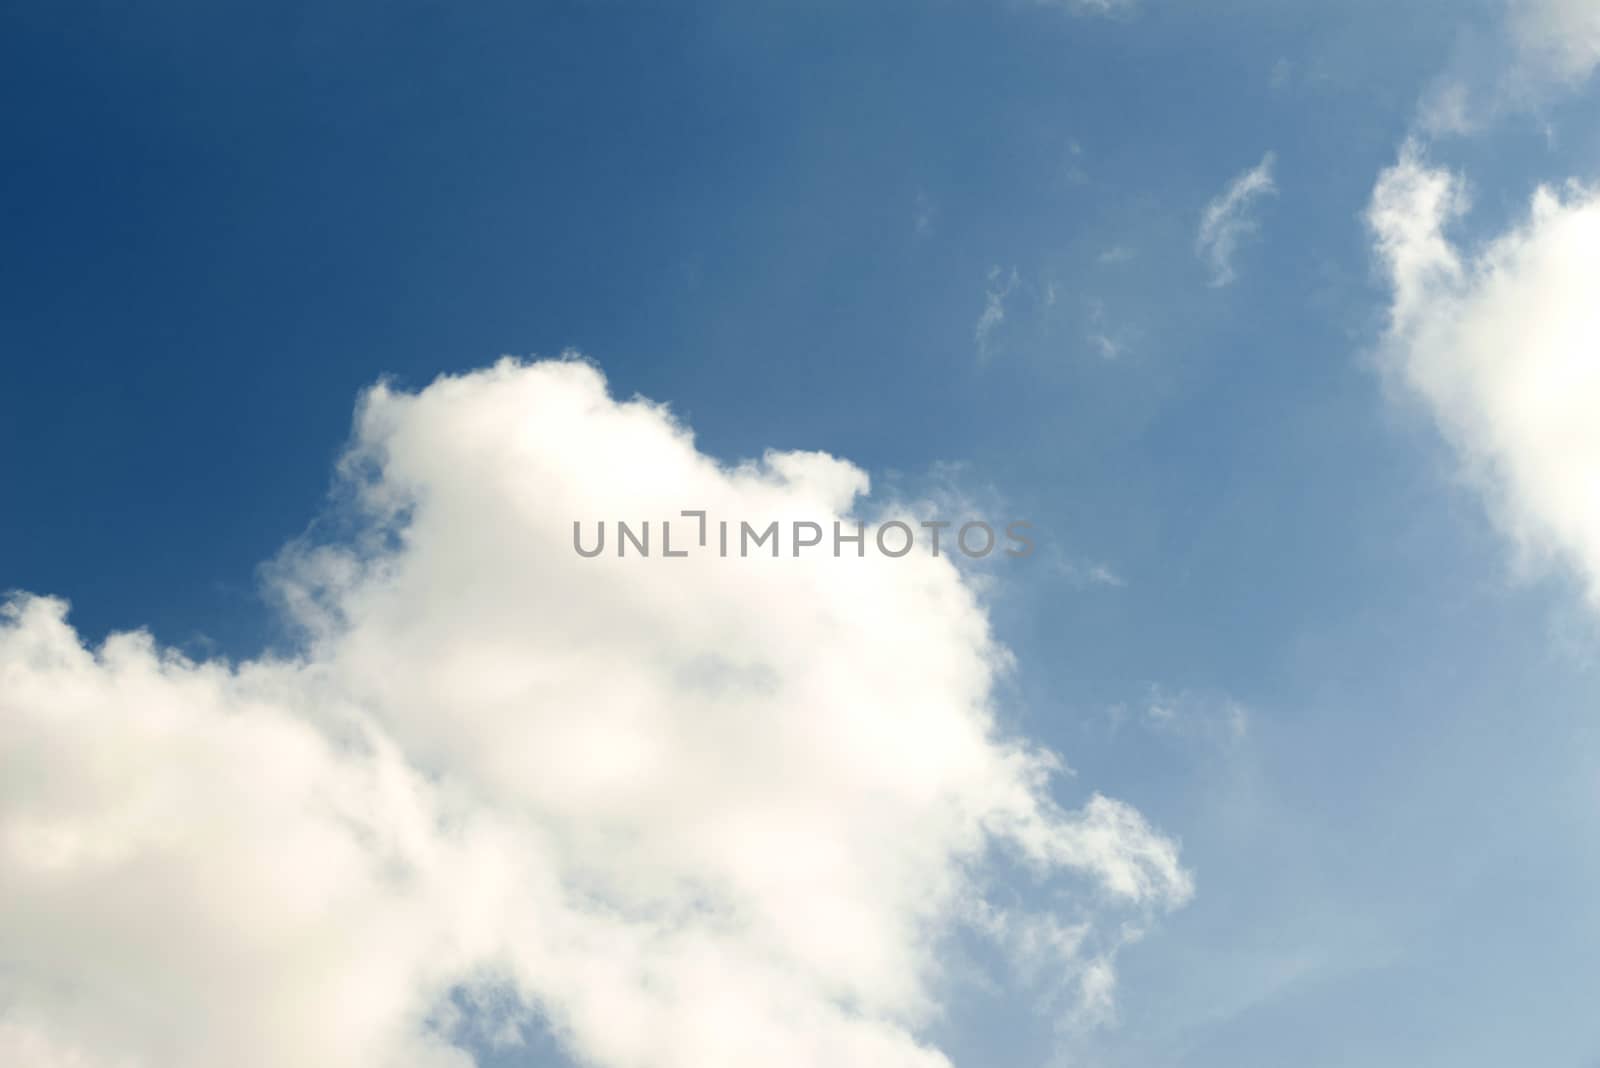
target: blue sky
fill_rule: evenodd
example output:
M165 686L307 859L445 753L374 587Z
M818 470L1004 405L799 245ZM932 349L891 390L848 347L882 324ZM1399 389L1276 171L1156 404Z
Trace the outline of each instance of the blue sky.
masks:
M940 488L1032 520L1042 533L1039 557L985 570L984 607L1016 663L996 684L999 720L1071 765L1053 789L1066 806L1099 792L1129 803L1181 846L1195 894L1117 952L1115 1014L1075 1029L1002 968L991 989L963 985L921 1035L960 1065L1222 1066L1600 1064L1600 930L1594 613L1585 582L1592 544L1551 518L1516 440L1427 372L1428 332L1401 336L1388 317L1405 268L1387 274L1366 219L1375 185L1417 137L1431 166L1470 182L1473 208L1452 232L1465 250L1521 227L1535 186L1600 176L1600 129L1587 70L1547 82L1509 42L1532 2L1134 3L1102 15L1063 4L922 0L904 3L231 5L6 5L0 15L6 254L0 258L0 587L65 598L84 640L139 627L197 659L292 655L298 639L259 571L326 509L359 394L385 377L405 392L497 360L579 351L603 370L613 395L669 403L706 454L729 463L771 449L824 450L913 495ZM1226 285L1195 247L1205 207L1269 154L1272 190L1247 202ZM568 1054L546 1040L483 1054L484 1065L565 1065ZM1458 85L1472 117L1457 128L1429 116L1428 102ZM1438 303L1441 324L1477 305L1473 291ZM1588 5L1546 0L1552 18L1587 18ZM1539 318L1504 335L1540 345Z

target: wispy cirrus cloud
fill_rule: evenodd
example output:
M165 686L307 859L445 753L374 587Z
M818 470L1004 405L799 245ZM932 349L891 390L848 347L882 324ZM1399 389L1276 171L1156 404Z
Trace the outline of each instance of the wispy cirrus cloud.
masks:
M1058 9L1075 15L1086 16L1102 16L1125 15L1137 9L1141 0L1032 0L1034 6Z
M1020 283L1020 275L1014 267L1007 272L998 265L994 265L988 270L984 306L974 328L974 339L979 362L988 362L997 352L996 334L1007 319L1007 301Z
M1208 267L1213 287L1226 286L1235 280L1234 260L1242 242L1260 228L1255 213L1260 200L1278 193L1274 177L1275 154L1269 150L1256 166L1236 176L1220 194L1208 203L1203 210L1195 244L1196 253Z

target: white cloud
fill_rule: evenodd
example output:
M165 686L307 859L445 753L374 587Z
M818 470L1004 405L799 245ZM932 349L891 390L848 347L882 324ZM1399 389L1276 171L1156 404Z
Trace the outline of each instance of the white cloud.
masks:
M1104 301L1096 297L1091 297L1086 301L1088 324L1084 339L1102 359L1110 361L1119 359L1123 356L1129 345L1127 332L1113 329L1109 324Z
M0 900L0 1062L40 1068L75 1066L355 1064L452 1066L466 1063L422 1026L428 1011L463 964L466 932L451 916L461 905L447 875L473 878L472 830L440 833L441 801L380 737L355 725L337 739L318 722L348 719L311 664L190 664L138 634L117 635L92 654L64 622L64 605L51 599L14 601L0 630Z
M1244 738L1249 732L1249 712L1245 706L1231 697L1198 694L1188 691L1172 691L1152 683L1145 702L1143 716L1144 725L1156 731L1183 736L1200 736L1231 743Z
M1495 119L1511 114L1542 111L1551 101L1586 84L1600 62L1600 5L1593 0L1507 0L1497 11L1494 32L1464 36L1448 71L1424 92L1417 114L1417 128L1426 135L1473 134Z
M1481 112L1487 109L1481 101L1474 98L1472 89L1466 81L1457 77L1445 77L1437 81L1424 92L1418 106L1417 127L1430 136L1471 133L1477 127Z
M1104 333L1090 333L1087 338L1088 342L1104 360L1117 360L1122 354L1122 349L1120 344Z
M1062 550L1059 545L1053 543L1044 547L1040 560L1054 576L1076 590L1098 587L1121 589L1127 586L1127 581L1109 563L1089 557L1070 554Z
M1109 566L1103 563L1089 563L1075 566L1068 563L1066 573L1069 580L1079 585L1109 586L1119 588L1126 586L1126 581Z
M1600 63L1600 4L1592 0L1508 0L1509 18L1519 52L1520 68L1524 77L1547 78L1571 85L1584 81Z
M1251 712L1243 703L1225 694L1177 690L1150 683L1142 699L1131 703L1119 703L1107 708L1107 720L1112 734L1120 733L1124 727L1134 727L1153 735L1182 740L1203 742L1224 749L1233 749L1250 735Z
M506 363L407 395L381 386L366 395L340 478L355 536L292 545L273 567L275 587L308 636L294 658L193 663L134 633L86 649L54 599L16 598L0 628L0 1063L43 1068L461 1067L471 1062L452 1042L452 992L500 992L541 1013L577 1059L614 1068L941 1066L948 1061L921 1036L941 1004L945 940L1016 863L1081 891L1059 901L1071 916L1012 914L1011 929L1083 931L1058 945L1050 972L1078 992L1083 1011L1102 1014L1126 920L1180 904L1191 891L1174 846L1127 806L1099 796L1065 810L1046 791L1055 757L998 732L991 687L1008 663L971 588L947 558L580 559L572 549L572 520L658 519L691 507L750 518L851 515L868 483L859 469L821 453L775 453L732 469L716 464L659 405L611 400L598 373L582 362Z
M1259 228L1253 212L1261 198L1278 193L1273 175L1275 156L1270 150L1255 167L1240 174L1204 208L1196 241L1196 253L1210 268L1213 286L1225 286L1235 279L1233 260L1241 242Z
M1139 0L1032 0L1036 6L1055 8L1077 15L1110 16L1131 12L1138 6Z
M1378 180L1367 216L1394 296L1383 351L1386 369L1426 404L1528 564L1559 556L1584 576L1592 600L1600 606L1600 360L1596 360L1596 339L1600 337L1600 304L1593 299L1600 274L1600 193L1577 185L1535 192L1528 217L1479 247L1464 247L1451 239L1447 228L1469 208L1465 184L1458 175L1427 165L1414 144Z
M1007 275L997 264L988 271L984 307L974 329L974 337L980 362L987 362L995 353L995 333L1006 320L1006 301L1019 284L1020 276L1014 267Z

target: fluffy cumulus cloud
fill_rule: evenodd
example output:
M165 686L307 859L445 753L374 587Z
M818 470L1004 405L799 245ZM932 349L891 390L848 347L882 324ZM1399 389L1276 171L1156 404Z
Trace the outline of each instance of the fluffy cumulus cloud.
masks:
M1424 400L1528 562L1561 557L1584 577L1594 604L1600 605L1600 374L1595 342L1600 336L1600 305L1594 298L1600 274L1600 192L1577 185L1536 190L1525 218L1477 247L1463 247L1448 230L1470 205L1462 178L1427 163L1414 145L1377 182L1368 217L1394 297L1383 350L1386 367L1409 389Z
M1278 193L1274 177L1275 155L1269 151L1256 166L1236 176L1223 191L1205 206L1196 238L1196 253L1210 269L1212 285L1219 287L1230 284L1235 278L1234 259L1242 242L1259 229L1256 214L1260 200Z
M997 728L991 688L1008 663L969 584L947 556L686 558L579 557L572 545L573 520L662 519L691 508L734 519L853 519L865 506L866 476L824 453L777 453L731 468L706 457L666 409L642 400L618 402L588 364L507 362L408 394L380 386L366 394L340 475L339 514L281 554L270 582L305 636L294 654L237 663L191 661L134 632L86 648L56 599L16 596L0 622L0 1064L48 1068L467 1067L476 1045L515 1037L535 1014L577 1060L618 1068L714 1068L718 1066L933 1068L948 1062L925 1038L950 984L950 940L974 930L1028 958L1087 1016L1104 1016L1118 945L1191 892L1174 846L1126 805L1094 794L1064 807L1049 792L1056 758Z

